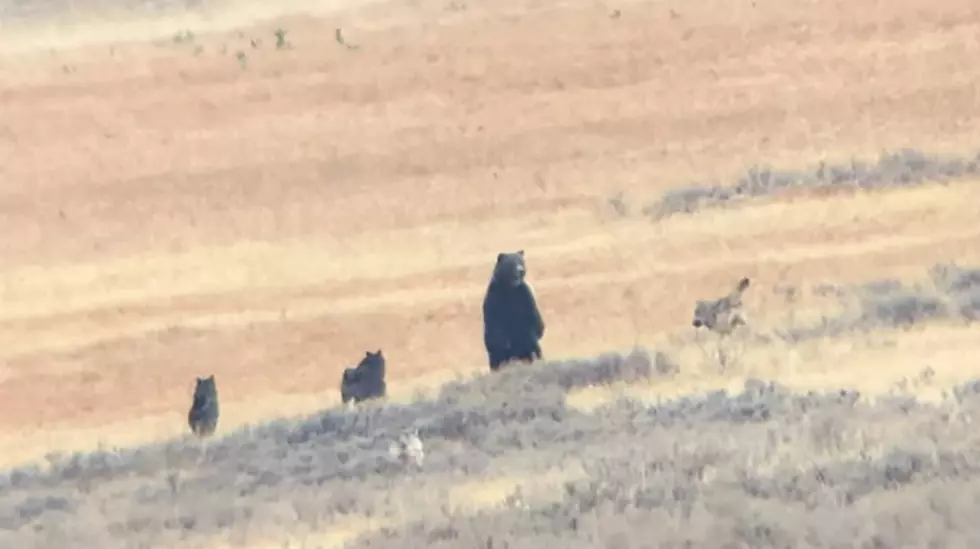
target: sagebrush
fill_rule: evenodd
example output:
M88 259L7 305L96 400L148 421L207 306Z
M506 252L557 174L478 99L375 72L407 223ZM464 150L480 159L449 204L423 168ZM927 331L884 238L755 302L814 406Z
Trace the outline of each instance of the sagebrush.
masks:
M363 525L345 541L356 547L568 547L965 547L980 540L980 528L972 518L980 511L980 435L968 420L980 404L980 382L956 388L941 405L919 403L910 395L869 402L854 391L796 394L771 382L750 379L741 393L712 392L649 406L626 400L587 413L566 404L569 392L592 385L672 376L678 367L666 354L638 349L626 355L608 354L595 359L519 366L467 382L448 383L436 397L407 404L365 404L352 411L332 409L298 422L279 421L241 430L203 446L187 439L128 450L53 457L49 466L16 469L0 475L0 545L7 547L172 547L183 542L205 547L209 538L219 534L240 544L263 540L308 540L303 547L322 547L316 535L350 529L352 519ZM507 495L476 509L450 505L448 495L460 483L477 484L521 475ZM416 429L426 448L425 465L410 469L389 454L390 442L401 433ZM536 477L575 470L549 493L524 490Z

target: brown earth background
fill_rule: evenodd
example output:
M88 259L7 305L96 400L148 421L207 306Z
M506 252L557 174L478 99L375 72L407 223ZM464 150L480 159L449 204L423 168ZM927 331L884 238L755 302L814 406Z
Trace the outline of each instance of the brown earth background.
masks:
M746 303L758 327L773 326L818 304L814 295L789 308L776 288L919 276L936 262L980 260L980 202L975 181L858 193L795 192L654 222L641 211L668 189L708 180L730 181L755 163L797 168L908 147L944 154L974 154L980 144L980 6L969 0L832 1L720 0L585 3L519 0L417 2L291 5L207 4L209 17L171 10L152 17L82 6L59 28L47 17L8 19L0 29L0 462L7 466L63 451L134 444L183 435L195 375L216 374L223 406L220 430L335 405L340 372L369 350L384 349L394 399L454 377L485 371L479 304L497 252L523 249L548 328L543 345L549 358L586 356L639 344L662 347L689 331L694 299L722 294L742 275L755 281ZM928 365L936 371L933 390L980 375L977 328L950 324L915 328L885 347L863 338L818 342L792 349L757 349L739 372L719 373L680 347L681 373L648 389L659 395L734 383L751 374L805 387L853 386L874 394ZM285 29L288 47L276 48L274 31ZM350 48L334 40L340 27Z

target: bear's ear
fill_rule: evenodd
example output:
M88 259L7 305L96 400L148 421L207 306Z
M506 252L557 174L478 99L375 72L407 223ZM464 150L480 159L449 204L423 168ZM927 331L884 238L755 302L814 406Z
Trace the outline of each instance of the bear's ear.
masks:
M381 356L382 355L382 351L380 348L376 351L375 355L377 356Z
M503 261L505 259L506 255L505 253L499 253L497 257L497 263L499 263Z

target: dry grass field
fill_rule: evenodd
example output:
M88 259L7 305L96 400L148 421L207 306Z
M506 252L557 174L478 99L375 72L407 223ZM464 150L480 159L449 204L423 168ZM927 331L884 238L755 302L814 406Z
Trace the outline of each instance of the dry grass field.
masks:
M939 263L980 267L980 6L971 0L676 0L604 2L429 0L403 2L220 3L152 10L107 2L37 2L32 12L13 0L0 0L0 467L43 464L30 475L11 468L0 488L0 533L23 547L330 547L346 542L375 547L489 547L486 536L510 527L504 547L743 547L824 547L971 546L980 530L951 510L944 524L877 540L852 518L834 540L806 534L835 518L918 515L880 494L815 511L794 510L792 534L737 538L738 498L678 513L663 505L643 516L616 511L618 495L583 511L567 538L535 522L578 482L635 483L631 464L671 458L641 474L644 485L691 454L716 458L723 484L759 472L831 462L854 484L864 468L843 469L846 460L874 460L929 430L934 455L971 451L966 401L945 412L955 388L980 377L977 280L946 290L928 271ZM543 387L538 398L518 382L474 380L469 413L442 383L485 373L480 304L497 252L523 249L545 321L544 353L558 370L579 358L642 347L662 352L670 368L627 357L642 375ZM776 380L765 407L816 411L765 425L724 422L700 408L682 425L637 427L638 402L679 402L720 389L739 392L749 379ZM424 475L408 478L324 464L380 432L417 418L447 454L431 458ZM388 356L389 402L358 412L325 412L351 440L318 432L297 455L292 449L308 415L338 405L340 372L378 347ZM694 339L690 322L695 300L722 295L743 275L754 281L745 298L752 331L725 368ZM219 436L274 420L201 449L184 437L194 377L214 373L222 396ZM886 280L926 283L898 308L942 306L944 314L915 313L909 323L882 310L867 283ZM957 469L961 493L939 497L948 486L931 484L905 499L975 510L980 486L968 467ZM268 509L208 500L200 494L236 494L243 473L274 475ZM669 199L711 185L752 191L685 211L663 210ZM848 173L842 184L772 185L761 173L821 174L821 161ZM449 435L432 425L464 413L487 414L501 429ZM521 528L518 511L487 513L519 487L540 497ZM54 455L99 450L140 470L98 469L98 453L67 465ZM859 390L860 404L832 400L800 405L796 392ZM510 408L533 410L529 417L499 420L488 386L513 393ZM188 525L181 513L205 500L227 508L210 521ZM290 467L310 467L333 471L315 484L340 496L317 495ZM189 488L149 497L179 470L196 471ZM568 421L566 434L545 445L551 427L539 425L541 410ZM32 515L22 507L35 497L76 502ZM761 458L747 444L782 437L776 454ZM810 431L822 420L835 424L832 449ZM672 535L638 536L649 520L663 521ZM934 458L936 483L953 482L944 461ZM853 298L848 306L820 289L831 284ZM767 517L781 499L744 507ZM918 398L913 410L891 403L897 393ZM655 448L630 449L629 433ZM412 502L425 489L427 510Z

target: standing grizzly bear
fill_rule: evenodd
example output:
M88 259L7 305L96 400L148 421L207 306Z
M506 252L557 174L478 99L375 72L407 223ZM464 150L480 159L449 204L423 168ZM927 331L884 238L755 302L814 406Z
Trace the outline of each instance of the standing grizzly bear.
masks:
M524 250L513 253L499 253L492 277L487 289L483 304L484 340L491 370L496 371L504 364L515 360L530 362L543 356L539 341L544 335L545 326L532 289L525 279L526 273Z

